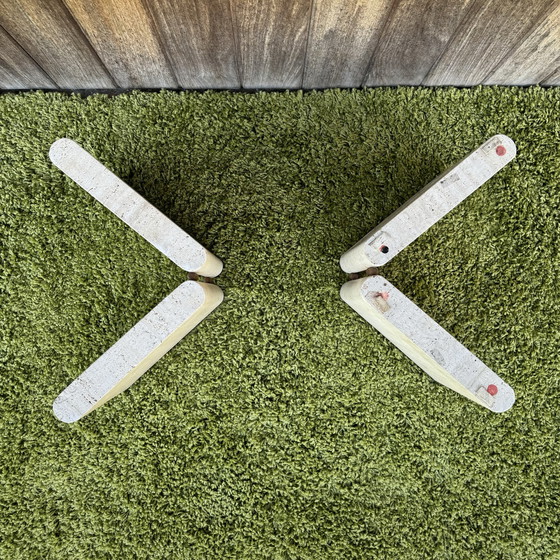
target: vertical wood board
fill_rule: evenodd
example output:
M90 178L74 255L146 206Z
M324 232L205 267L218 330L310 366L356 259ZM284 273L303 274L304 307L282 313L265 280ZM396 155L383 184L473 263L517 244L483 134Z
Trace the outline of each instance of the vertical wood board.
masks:
M449 41L467 12L472 0L460 0L456 2L434 2L430 0L398 0L389 19L383 29L379 43L374 54L369 74L364 82L368 86L397 85L419 85L444 51Z
M39 88L56 89L56 85L25 51L16 43L4 29L0 27L0 89L18 89Z
M423 85L435 86L440 85L472 86L482 83L485 79L509 53L513 47L525 38L527 34L547 16L557 4L557 0L532 0L528 2L524 0L473 0L471 8L441 57L425 78Z
M542 85L547 86L560 86L560 65L554 72L543 80Z
M187 89L224 88L236 89L240 87L237 65L237 55L229 0L146 0L146 4L155 22L180 87Z
M367 72L370 60L393 0L356 0L352 2L341 0L315 0L311 23L304 73L303 87L307 89L329 87L355 87L361 84Z
M259 0L246 0L242 2L232 0L232 9L238 44L238 52L242 87L270 89L277 88L296 89L302 86L304 65L312 0L279 0L275 1Z
M519 85L525 85L536 84L547 78L560 64L560 1L555 10L539 25L518 45L513 50L485 80L484 84L495 84L506 85L512 83Z
M163 51L158 41L152 21L141 0L64 0L68 8L83 30L99 56L119 86L125 88L137 87L150 88L157 88L161 87L176 88L177 84Z
M114 88L115 84L84 35L61 0L0 0L0 24L19 44L61 89L99 89Z

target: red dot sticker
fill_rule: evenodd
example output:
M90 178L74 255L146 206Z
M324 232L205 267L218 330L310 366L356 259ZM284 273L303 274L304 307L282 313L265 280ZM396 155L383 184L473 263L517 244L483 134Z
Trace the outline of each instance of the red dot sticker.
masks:
M487 387L487 391L490 395L494 396L498 393L498 389L496 385L492 384L491 384Z
M506 154L506 148L502 145L500 145L496 147L496 153L498 156L502 156Z

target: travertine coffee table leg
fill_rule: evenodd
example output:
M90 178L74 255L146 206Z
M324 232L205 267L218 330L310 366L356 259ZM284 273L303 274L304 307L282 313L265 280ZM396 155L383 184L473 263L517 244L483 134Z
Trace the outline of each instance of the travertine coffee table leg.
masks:
M223 266L221 261L125 183L74 141L64 138L53 142L49 154L52 162L68 176L181 268L188 272L195 272L203 276L213 277L219 275Z
M60 420L68 423L76 421L128 388L132 384L216 308L221 303L223 296L222 290L216 285L191 281L186 281L164 299L77 378L55 399L53 406L54 415Z
M371 231L343 255L340 260L341 267L347 274L362 271L372 266L382 266L388 262L407 246L475 191L516 156L516 146L510 138L504 135L496 135L470 154L460 162L435 179Z
M509 409L515 401L515 395L512 388L489 368L389 282L381 276L374 276L352 281L342 285L341 298L435 380L462 395L495 412L502 412Z

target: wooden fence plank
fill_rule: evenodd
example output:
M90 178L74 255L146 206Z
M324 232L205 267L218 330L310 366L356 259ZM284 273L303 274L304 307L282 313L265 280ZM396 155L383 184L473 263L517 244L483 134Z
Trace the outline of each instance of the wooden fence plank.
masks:
M61 89L95 89L114 88L115 84L67 9L60 0L0 0L0 24L23 48L52 79Z
M310 16L311 0L284 0L273 2L265 0L246 0L242 2L232 2L232 10L239 48L242 88L300 88L303 80L303 71Z
M31 88L92 89L180 87L198 89L244 88L281 89L372 86L379 85L429 85L526 84L560 85L558 70L560 50L560 0L458 0L454 2L434 2L423 0L142 0L0 0L0 88Z
M240 82L237 69L236 51L229 0L146 0L146 5L158 27L160 35L180 86L187 89L222 88L240 88Z
M433 0L399 0L392 12L390 18L384 27L372 61L371 70L365 81L366 86L393 85L419 85L430 69L441 55L465 15L473 0L461 0L454 2L433 2Z
M505 85L513 83L519 85L525 85L536 84L547 78L560 64L560 2L557 8L521 42L493 72L484 80L484 84L498 84Z
M560 65L552 74L543 80L542 85L547 86L560 86Z
M0 27L0 88L5 89L22 89L37 88L56 89L56 85L45 73L11 37L4 29Z
M373 50L379 39L380 32L394 0L315 0L309 36L303 83L303 88L348 87L360 86L367 71Z
M154 30L152 21L140 0L64 0L68 8L81 27L98 54L120 87L128 88L132 87L155 88L165 87L176 88L177 84Z
M480 84L486 77L509 52L511 48L524 38L529 33L536 23L541 21L550 13L557 3L549 0L533 0L529 2L522 0L474 0L471 8L444 53L423 81L423 85L446 85L469 86Z

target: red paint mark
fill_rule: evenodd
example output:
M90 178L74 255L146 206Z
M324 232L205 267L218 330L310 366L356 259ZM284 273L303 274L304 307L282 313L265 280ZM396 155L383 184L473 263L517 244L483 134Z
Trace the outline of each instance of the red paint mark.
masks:
M498 156L502 156L506 154L506 148L502 145L500 145L496 147L496 153Z
M498 388L496 385L492 384L487 387L487 391L490 395L495 396L498 392Z
M379 295L385 300L387 300L389 297L389 293L385 291L386 292L380 292Z

